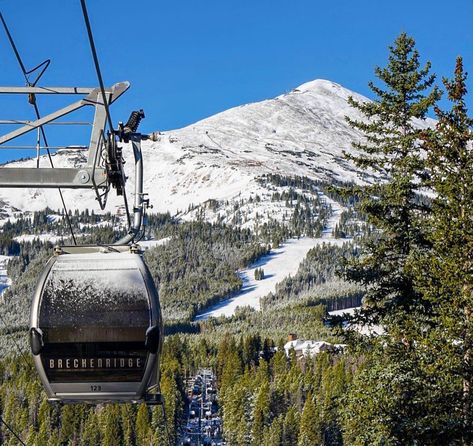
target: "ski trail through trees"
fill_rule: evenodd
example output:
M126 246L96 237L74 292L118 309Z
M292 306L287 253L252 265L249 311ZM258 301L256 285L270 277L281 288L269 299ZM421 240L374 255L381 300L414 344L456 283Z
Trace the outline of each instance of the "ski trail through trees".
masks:
M207 309L196 317L196 320L205 320L210 317L229 316L234 315L237 307L249 306L257 310L260 310L260 299L270 293L275 291L276 285L288 276L296 274L300 264L309 250L322 243L342 244L348 240L344 239L337 239L333 237L332 231L339 222L343 208L340 204L324 195L325 200L330 204L332 211L320 238L312 238L306 237L288 240L279 247L272 250L268 255L264 256L244 270L238 271L243 283L241 290L233 296ZM258 268L263 269L265 277L261 280L255 280L255 271Z
M11 279L8 277L7 272L7 265L10 258L9 256L1 255L0 256L0 295L2 294L4 290L8 288L11 284Z

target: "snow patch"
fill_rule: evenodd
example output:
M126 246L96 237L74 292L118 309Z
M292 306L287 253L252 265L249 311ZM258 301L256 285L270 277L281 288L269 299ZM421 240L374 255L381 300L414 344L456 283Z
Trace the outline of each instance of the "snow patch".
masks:
M143 240L139 242L139 246L145 249L149 249L158 246L166 245L171 239L172 238L171 236L156 240Z
M17 242L21 243L32 242L35 240L39 240L44 243L46 242L50 242L53 244L55 244L63 240L64 237L55 235L56 234L48 233L45 233L41 234L23 234L14 238Z
M10 256L0 255L0 294L12 284L11 280L8 276L7 273L7 267L8 263L11 258Z

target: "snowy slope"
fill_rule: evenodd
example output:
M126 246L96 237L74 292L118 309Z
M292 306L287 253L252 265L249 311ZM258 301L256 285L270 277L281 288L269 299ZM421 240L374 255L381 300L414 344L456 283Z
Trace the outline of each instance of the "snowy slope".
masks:
M366 175L362 177L351 164L342 159L342 150L351 150L351 143L360 139L360 134L349 127L344 116L360 119L359 113L348 105L347 98L351 95L362 101L367 99L335 83L324 80L316 80L303 84L289 93L264 101L236 107L181 129L159 133L157 140L143 142L143 154L145 162L145 189L149 194L155 211L185 214L189 208L211 199L233 201L252 194L264 194L265 190L255 179L265 173L277 173L283 175L302 175L315 179L369 182L378 180ZM56 190L18 189L2 189L0 193L0 209L38 210L48 206L55 210L61 208L59 196ZM99 209L92 191L64 191L69 208ZM79 151L68 151L54 155L54 162L57 167L78 166L84 161L84 153ZM124 147L130 180L128 184L129 196L133 189L132 155L129 147ZM113 212L122 201L111 195L107 209ZM22 161L5 166L33 166L35 161ZM268 200L263 200L259 206L268 206ZM41 164L47 167L47 161L44 157Z
M339 223L341 214L344 209L336 202L327 197L326 198L332 208L332 214L328 219L320 238L312 238L306 237L288 240L278 248L272 250L269 254L264 256L244 270L238 271L243 283L241 290L233 296L207 309L196 317L196 320L205 320L211 317L232 316L237 308L247 306L260 310L260 299L270 293L274 293L277 284L287 277L296 274L301 263L309 250L324 243L341 245L347 242L347 239L334 238L333 233L335 226ZM263 268L265 277L261 280L255 280L255 272L256 268Z
M310 249L317 245L317 239L306 238L288 240L278 248L272 250L269 254L262 257L256 262L249 267L239 272L240 277L243 283L241 290L235 295L207 309L201 314L196 317L196 320L205 320L210 317L229 316L233 315L237 307L249 306L257 310L260 310L260 298L265 296L271 292L275 291L276 285L289 275L296 274L300 264L307 254ZM264 280L255 280L254 273L256 268L263 268L265 276Z

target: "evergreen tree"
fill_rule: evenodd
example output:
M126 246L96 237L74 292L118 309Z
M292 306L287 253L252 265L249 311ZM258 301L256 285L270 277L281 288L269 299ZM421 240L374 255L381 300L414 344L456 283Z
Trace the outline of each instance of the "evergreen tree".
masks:
M283 419L282 415L277 417L274 421L269 427L264 429L264 435L262 445L265 446L288 446L292 444L294 445L297 443L288 443L284 441L283 434ZM254 443L255 445L258 443Z
M298 441L299 423L299 415L293 406L290 407L285 416L283 426L283 445L297 445Z
M222 376L220 384L220 393L223 398L225 397L227 389L231 387L236 381L242 372L242 367L241 360L236 349L229 352L226 359L222 372Z
M439 98L439 91L435 88L428 92L436 76L429 74L430 62L421 68L414 40L403 32L390 49L389 61L385 68L376 67L375 74L385 84L385 89L370 82L369 86L376 96L375 101L363 102L350 98L349 103L361 112L365 119L359 121L347 118L350 125L364 134L364 140L353 145L359 152L345 155L359 167L381 176L385 181L354 190L361 210L367 217L368 223L374 225L379 231L375 239L365 245L363 255L347 264L344 274L347 279L368 286L365 297L366 307L362 312L361 319L396 327L407 313L414 311L424 312L426 304L414 289L413 280L406 267L409 256L424 244L422 229L418 217L425 210L416 203L416 195L419 189L419 180L423 177L425 170L418 141L422 133L414 119L423 120L428 110Z
M224 435L229 444L243 446L249 444L251 439L251 429L249 407L249 399L251 396L251 377L248 375L242 377L230 388L228 388L223 399L224 407L223 415L224 425Z
M433 203L433 210L429 225L428 237L433 248L415 260L414 269L417 273L418 287L435 309L434 324L418 342L423 352L423 367L426 371L428 382L433 382L428 398L431 407L435 407L436 419L428 435L443 435L452 444L473 444L473 375L472 371L473 353L473 201L473 119L469 117L465 101L467 76L463 69L462 57L456 60L454 79L443 81L453 108L447 112L436 108L438 122L435 131L426 132L424 138L430 177L428 183L436 193Z
M96 414L94 409L91 409L85 421L84 428L82 436L82 442L83 446L94 446L101 443L101 432L98 428L98 418Z
M38 434L37 432L37 436L35 439L35 446L49 446L49 433L48 433L46 424L41 424L40 427ZM1 442L1 438L0 436L0 440Z
M154 430L153 439L153 444L166 446L171 444L169 439L167 435L166 420L165 420L162 407L155 407L152 412L152 426Z
M68 441L73 439L76 431L77 425L77 417L74 410L75 406L71 405L64 405L61 415L61 422L60 439L63 444L67 444Z
M406 350L404 344L384 339L385 345L375 345L373 350L365 355L364 362L356 374L348 393L343 398L342 414L343 418L343 438L346 444L399 446L404 445L430 445L449 444L441 435L428 442L422 432L433 431L434 423L438 415L436 408L429 405L425 398L431 389L426 389L430 384L419 363L419 359L417 349Z
M132 405L124 404L120 406L120 412L121 422L123 433L124 443L123 441L123 446L137 446L137 442L136 440L137 434L136 432L138 423L137 418L135 412L135 407Z
M298 442L298 446L311 446L320 444L321 440L320 434L317 428L318 425L317 420L317 414L315 404L311 394L309 394L305 402L301 417L300 428Z
M121 427L119 410L117 405L111 405L106 407L103 413L103 437L102 446L114 446L122 444L123 438L122 425Z
M417 444L424 428L428 428L428 413L435 410L426 399L425 370L422 366L422 357L419 347L419 333L432 325L432 317L435 311L432 301L428 300L416 285L416 275L411 263L419 254L429 249L425 226L430 210L418 196L427 176L426 160L421 155L421 139L425 132L415 120L424 120L427 112L440 96L437 88L432 88L434 76L429 74L430 62L421 68L414 40L403 33L396 40L390 52L387 68L376 68L376 75L386 86L385 90L370 83L370 87L377 97L373 102L350 101L353 106L360 110L366 119L362 121L348 121L365 135L365 140L353 146L362 154L347 155L360 167L384 176L383 182L356 190L361 211L366 215L368 223L378 229L364 245L362 255L346 264L345 278L368 287L364 298L365 306L354 319L362 323L381 323L386 331L385 335L371 342L371 350L364 354L365 367L361 368L346 397L345 414L345 440L352 444ZM434 444L426 441L419 444Z
M138 445L146 445L150 444L150 434L151 436L150 427L149 412L146 404L141 404L138 410L136 421L136 436Z
M270 414L270 399L271 399L269 382L266 379L260 386L257 394L253 411L252 442L253 444L257 445L261 444L263 437L263 432L265 427L269 424Z

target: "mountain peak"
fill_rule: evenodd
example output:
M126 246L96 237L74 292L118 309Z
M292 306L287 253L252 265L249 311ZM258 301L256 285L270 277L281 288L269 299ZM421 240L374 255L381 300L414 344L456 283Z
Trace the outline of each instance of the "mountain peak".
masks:
M343 150L352 150L352 142L359 141L362 135L348 125L344 116L349 116L353 119L361 119L359 112L348 104L347 99L351 95L361 100L366 99L330 80L317 79L301 85L292 91L279 97L230 109L180 129L161 132L153 142L149 141L143 143L143 154L145 173L145 188L157 211L174 213L195 207L209 200L221 200L232 204L232 200L241 200L242 196L261 195L266 194L258 180L265 174L276 174L282 176L304 176L315 180L330 181L371 181L365 176L360 179L358 170L352 163L344 159ZM0 198L14 208L25 209L60 208L60 202L57 196L44 190L20 189L1 191ZM63 192L70 203L79 203L80 208L96 208L95 197L90 191L76 191L68 190ZM76 165L77 154L61 154L56 155L58 166ZM132 163L127 163L125 167L130 178L128 188L132 188L133 168ZM121 203L117 198L110 195L108 209ZM126 158L132 159L130 146L123 147ZM29 165L34 161L22 161L22 165Z
M323 79L316 79L309 81L302 84L294 89L294 90L305 91L320 90L324 89L337 88L343 88L342 86L336 83L329 80Z
M331 96L339 97L340 99L347 100L349 96L354 96L361 100L367 100L356 93L346 88L339 84L329 80L323 79L316 79L302 84L294 89L293 89L291 93L309 93L314 95Z

